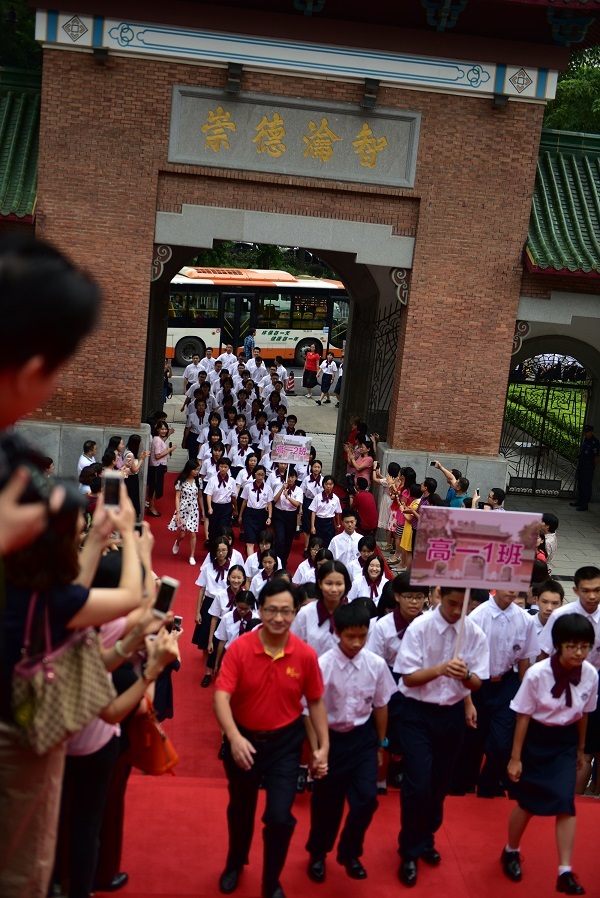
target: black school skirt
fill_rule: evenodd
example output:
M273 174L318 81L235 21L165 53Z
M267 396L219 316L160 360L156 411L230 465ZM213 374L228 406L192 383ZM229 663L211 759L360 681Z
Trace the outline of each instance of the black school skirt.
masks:
M247 506L244 512L243 518L244 536L246 543L258 543L258 536L261 530L265 529L268 513L267 509L253 509Z
M214 616L208 614L214 598L205 594L201 608L201 624L196 624L192 638L192 644L197 646L201 650L206 650L208 646L208 642L210 633L210 625Z
M575 815L575 800L576 768L578 736L576 723L566 726L546 726L533 719L530 719L522 754L522 773L519 783L509 783L509 796L516 800L522 809L534 815L545 816L553 816L562 814Z

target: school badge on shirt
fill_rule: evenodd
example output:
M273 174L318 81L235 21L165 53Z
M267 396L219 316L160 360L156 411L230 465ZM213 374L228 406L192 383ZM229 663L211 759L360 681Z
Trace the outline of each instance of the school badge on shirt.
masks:
M300 674L295 668L291 667L287 667L286 670L286 675L287 675L293 678L300 678Z

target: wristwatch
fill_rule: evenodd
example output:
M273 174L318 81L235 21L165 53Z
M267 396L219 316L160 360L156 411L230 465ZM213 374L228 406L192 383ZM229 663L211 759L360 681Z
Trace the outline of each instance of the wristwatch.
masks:
M384 739L379 741L378 744L380 748L387 748L389 745L389 740L386 736Z
M464 680L470 680L472 676L472 675L471 671L467 669L467 673L465 677L464 676Z

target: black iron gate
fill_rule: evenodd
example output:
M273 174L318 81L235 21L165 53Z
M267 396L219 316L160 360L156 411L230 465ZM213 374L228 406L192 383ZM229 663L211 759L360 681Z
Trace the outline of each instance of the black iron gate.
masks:
M552 368L541 369L533 365L514 372L508 387L500 452L508 461L509 473L509 492L530 495L569 497L574 496L577 457L579 452L586 409L590 396L591 384L585 372L579 367L576 380L551 378L561 375L561 362L557 361ZM549 379L544 378L544 371L548 371Z

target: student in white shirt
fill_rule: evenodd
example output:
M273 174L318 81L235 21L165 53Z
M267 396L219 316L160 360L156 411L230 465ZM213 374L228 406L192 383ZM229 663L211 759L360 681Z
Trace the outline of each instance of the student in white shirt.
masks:
M257 597L260 593L265 584L275 578L278 567L278 559L274 549L265 549L260 555L259 569L252 579L250 587L250 591Z
M542 583L535 584L533 592L538 609L537 613L533 616L534 624L539 640L541 632L548 623L554 612L563 605L564 599L564 590L561 584L556 580L551 579Z
M369 534L360 538L358 544L358 553L355 560L347 565L350 576L353 581L361 575L369 557L376 553L377 544L375 538Z
M206 349L204 358L200 362L200 368L208 374L214 370L215 365L215 361L213 358L213 351L212 347L207 347Z
M300 607L291 627L293 633L312 647L319 656L335 646L338 641L334 633L334 625L333 616L335 611L342 603L346 604L351 583L345 566L339 561L331 560L324 563L317 568L315 590L317 601Z
M197 600L195 617L196 625L192 639L192 643L202 651L206 667L205 674L201 683L202 689L210 686L212 673L215 661L214 653L209 655L208 648L210 632L211 618L209 613L214 599L218 592L225 587L227 574L231 566L229 541L223 537L217 537L213 542L209 554L202 565L196 584L199 588Z
M246 544L247 558L252 555L260 534L266 527L271 525L273 510L273 493L269 484L265 483L266 473L263 465L255 465L253 472L253 477L246 482L241 494L242 502L240 512Z
M234 444L230 449L230 458L232 466L232 473L235 478L239 472L245 465L246 460L251 454L255 454L250 445L250 434L246 429L238 435L236 442L234 437Z
M302 504L302 491L296 481L296 473L294 468L291 464L288 468L286 480L274 489L273 527L275 535L275 549L285 569L291 551L297 523L298 511Z
M555 654L529 668L511 707L518 714L508 771L511 782L510 794L518 803L511 813L508 829L508 842L500 857L504 872L513 881L521 881L520 844L531 816L556 816L556 840L559 864L556 891L571 895L582 895L585 891L572 872L571 861L575 832L575 808L576 770L582 766L588 714L596 710L598 694L598 675L594 667L585 660L594 644L595 634L592 623L580 614L564 614L559 617L554 612L551 635Z
M346 800L349 808L337 847L337 859L352 879L366 879L367 873L361 862L365 835L377 806L377 773L383 759L382 749L387 746L388 704L397 687L385 662L365 647L370 623L369 611L360 602L338 607L334 614L334 623L338 644L320 657L319 662L325 688L324 698L329 726L330 749L328 758L329 772L322 780L315 780L311 800L311 825L306 848L310 855L308 875L311 880L321 884L326 876L325 856L333 850L340 826Z
M308 545L308 557L298 565L297 569L293 577L293 582L297 587L307 582L316 582L316 555L324 547L323 542L318 536L311 536Z
M334 359L333 353L328 352L324 361L320 364L321 376L321 395L316 401L319 406L324 402L324 404L330 404L331 400L329 394L333 380L337 371L337 366Z
M378 554L372 554L367 560L361 574L354 580L348 596L349 601L362 597L371 599L377 605L384 587L388 579L389 579L385 573L383 559Z
M489 676L489 651L485 633L467 616L464 620L464 630L458 658L454 658L465 590L441 587L441 604L431 613L422 615L411 623L403 638L394 669L400 675L399 688L401 695L400 733L403 758L403 774L401 800L401 830L399 836L399 852L401 859L398 875L404 885L411 887L417 883L417 865L420 858L431 866L437 866L441 859L434 845L434 837L443 820L443 802L448 791L454 767L460 752L464 726L464 697L480 688L482 680Z
M234 479L230 473L231 462L228 458L222 457L218 464L218 473L212 476L205 487L204 493L209 521L209 539L213 540L223 526L231 527L233 513L237 511L237 486Z
M216 361L221 361L224 368L228 370L230 374L233 374L237 367L238 361L236 356L233 351L233 344L227 344L224 352L219 355Z
M196 383L198 380L199 371L202 370L200 366L200 357L198 354L194 354L192 358L192 362L185 367L183 375L183 393L186 393L189 386Z
M232 642L247 631L253 618L256 607L256 600L252 592L242 590L235 596L235 607L226 613L220 621L216 630L215 636L219 641L216 652L215 676L218 673L224 652L228 649Z
M302 480L302 489L304 496L303 500L302 513L301 528L304 535L305 551L307 550L311 533L311 519L310 504L318 493L322 492L323 487L322 466L322 462L318 459L314 458L309 466L310 474Z
M248 589L253 578L260 569L260 558L262 553L267 549L272 549L274 545L274 532L270 529L264 529L258 535L258 550L250 555L248 555L244 565L246 572ZM277 559L276 570L282 568L281 561Z
M348 569L352 563L356 561L359 553L358 545L361 539L360 534L356 533L356 529L358 522L356 512L351 508L345 508L342 514L342 518L343 532L334 537L331 541L329 547L335 558L343 562Z
M483 630L487 637L490 651L490 676L472 699L477 711L477 733L485 754L485 762L480 772L477 787L477 797L491 798L503 794L506 783L506 767L510 754L515 717L510 704L528 667L535 662L539 653L539 644L533 618L513 602L518 597L518 591L496 590L495 594L472 611L469 618Z
M240 592L245 591L246 577L244 566L239 564L231 564L227 573L226 586L220 588L214 597L209 612L211 617L208 644L207 648L209 655L212 655L216 648L214 640L215 632L220 621L226 613L235 607L235 601Z
M77 469L77 478L80 475L82 470L92 464L96 463L95 452L96 454L97 445L95 441L91 440L84 441L82 454L78 460Z
M326 547L328 547L335 534L336 529L340 529L340 516L342 511L339 499L334 492L334 478L330 475L323 477L323 491L315 496L309 507L311 514L311 534L318 535L322 538Z

